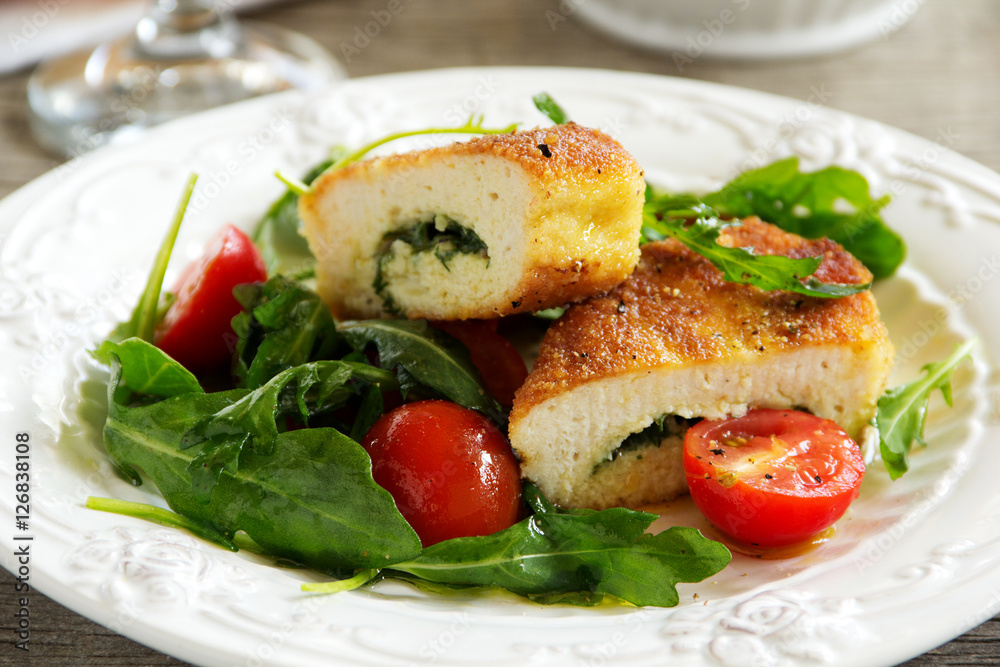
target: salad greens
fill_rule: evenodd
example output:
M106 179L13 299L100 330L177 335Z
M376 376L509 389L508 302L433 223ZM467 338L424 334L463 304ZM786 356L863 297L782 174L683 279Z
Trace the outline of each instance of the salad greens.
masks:
M501 406L483 387L480 374L470 360L468 351L458 342L443 332L433 329L423 320L369 320L341 322L340 326L343 334L356 351L361 352L371 343L377 348L380 364L386 368L397 369L401 391L405 397L414 390L423 387L433 389L435 397L444 398L481 412L501 426L506 424L506 417Z
M135 336L147 340L151 340L162 309L161 298L161 290L169 261L178 233L197 181L197 175L191 175L186 183L172 222L155 259L149 280L130 319L120 324L109 336L109 340L117 342ZM108 363L107 357L98 348L96 355L99 360Z
M724 279L753 285L765 290L785 290L816 297L835 298L862 292L870 288L870 284L827 284L810 277L823 261L823 256L795 259L779 255L759 255L747 248L723 246L717 242L725 227L738 225L739 221L722 221L716 211L694 197L651 196L647 187L647 200L643 210L643 235L646 242L672 237L682 242L690 249L709 260L723 273Z
M186 530L199 537L235 552L240 550L234 541L226 538L213 530L207 529L201 524L181 515L162 508L146 504L107 498L89 497L84 505L90 509L135 517L159 524L164 526Z
M868 268L876 279L890 276L904 259L905 247L900 237L881 220L880 211L891 200L888 195L876 199L871 196L867 180L857 172L834 166L810 173L800 171L798 157L790 157L761 168L744 172L718 191L701 197L703 202L727 218L741 218L755 215L787 231L809 238L827 237L841 244Z
M889 202L889 196L874 199L862 174L838 167L830 167L814 172L800 172L798 157L790 157L759 169L745 172L717 191L701 196L664 194L647 187L643 216L642 241L647 242L673 237L709 260L722 271L726 280L752 284L767 290L784 289L815 297L840 297L863 291L870 286L825 284L809 276L819 267L823 257L797 259L755 254L752 249L727 247L718 244L718 238L726 227L740 224L739 218L756 216L787 231L808 238L827 237L839 243L865 265L876 279L890 276L905 258L905 247L900 237L884 223L878 212Z
M112 361L112 379L109 389L109 413L105 427L105 444L111 457L138 483L137 467L151 479L172 509L217 536L217 542L230 541L237 530L241 530L269 553L327 571L374 566L417 555L420 540L398 512L390 495L371 480L369 457L357 443L333 428L312 428L278 432L278 418L323 401L333 389L347 384L353 374L343 371L344 362L314 362L337 366L320 370L310 367L285 371L258 391L236 389L219 392L181 391L130 371L151 392L140 395L122 380L127 374L116 346L106 350ZM147 342L134 338L122 343L134 348L132 355L150 357L142 366L164 377L176 363ZM316 396L306 396L303 387L310 380L321 386Z
M314 272L315 259L309 249L306 239L300 232L300 220L298 214L298 205L299 193L290 187L280 198L276 200L255 228L252 239L260 251L269 275L278 274L299 279L311 277ZM310 170L302 180L306 188L346 152L341 149L335 149L329 159L325 160Z
M196 180L191 177L134 313L93 354L112 369L104 444L121 473L136 485L150 478L172 510L107 499L89 498L87 506L183 528L229 549L245 548L305 565L339 578L334 582L304 585L306 592L336 592L384 578L398 578L432 590L499 587L542 603L597 604L607 597L637 605L676 606L676 583L701 581L726 567L731 557L727 549L690 528L675 527L654 535L646 532L657 516L621 508L599 511L558 509L529 483L524 489L528 517L494 535L447 540L424 549L388 493L372 480L370 459L358 442L385 410L384 392L400 391L405 398L442 397L481 412L503 428L506 412L484 389L481 377L460 342L420 321L335 322L318 295L297 280L311 276L315 262L299 233L298 196L321 173L348 165L389 140L428 132L500 133L516 128L487 129L474 117L462 127L395 133L352 152L340 151L290 187L261 220L254 237L272 276L266 283L238 287L234 293L245 310L234 319L233 382L223 391L206 391L201 380L152 344L153 332L171 297L161 293L167 263ZM648 188L644 214L644 241L673 236L713 261L732 280L823 297L850 295L868 286L826 285L809 278L822 258L791 259L756 255L750 250L721 247L716 241L731 217L757 214L799 234L832 236L864 259L876 277L889 275L903 258L903 245L877 216L885 200L872 200L860 175L834 168L803 175L792 158L742 176L719 191L702 197L658 195ZM894 479L905 471L912 441L922 441L927 399L938 388L950 403L950 379L955 366L972 348L968 342L942 363L929 365L925 378L888 392L879 403L878 425L883 434L882 454ZM407 230L410 245L433 248L446 267L451 252L480 251L472 239L451 235L443 249L429 229ZM533 100L554 123L567 122L567 114L544 92Z
M698 582L727 566L732 556L722 544L706 540L695 528L674 527L654 535L645 532L658 516L622 508L603 510L564 510L553 505L531 484L525 486L525 497L534 514L514 526L486 537L450 539L427 548L414 560L396 563L382 570L382 576L404 577L417 583L430 582L450 587L499 587L540 602L556 602L586 605L597 604L607 595L639 605L674 606L679 602L675 585L680 582ZM302 589L312 592L325 592L342 587L342 582L307 584Z
M967 357L977 343L976 339L970 339L957 346L953 353L941 362L928 364L924 368L925 375L915 381L890 389L879 399L875 422L880 434L880 451L882 460L892 479L897 479L909 469L909 453L914 441L926 446L923 436L929 398L935 390L940 390L947 405L952 407L951 382L956 366Z
M314 360L339 358L338 353L344 350L346 343L336 327L330 312L317 293L281 275L275 275L263 284L249 284L238 286L233 293L245 310L233 319L232 324L236 339L233 372L237 380L237 386L252 389L260 387L280 372Z

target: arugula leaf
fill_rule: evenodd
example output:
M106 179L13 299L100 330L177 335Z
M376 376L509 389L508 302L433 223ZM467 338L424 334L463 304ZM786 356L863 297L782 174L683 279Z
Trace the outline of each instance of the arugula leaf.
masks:
M110 340L103 342L99 349L100 354L106 357L112 354L121 361L123 373L119 388L126 389L131 393L163 398L185 393L204 393L196 377L179 363L150 343L139 338L130 338L117 343Z
M372 384L363 390L361 402L349 435L353 440L360 442L367 433L384 413L384 403L382 391L377 385Z
M926 446L923 436L928 404L931 394L936 390L940 390L948 406L952 406L951 389L951 379L958 364L966 358L977 343L977 339L971 339L957 346L954 352L941 362L928 364L922 369L926 374L917 380L888 390L878 401L875 422L880 434L880 451L883 462L892 479L897 479L909 469L909 453L914 441Z
M301 586L301 590L305 592L325 594L331 594L353 590L375 579L379 573L379 569L367 569L359 572L352 577L328 582L306 583Z
M554 321L560 318L564 314L566 309L563 307L552 307L554 308L545 309L532 313L534 317L544 321Z
M204 501L208 500L223 471L236 472L243 453L249 449L265 455L272 455L279 434L278 419L298 413L305 424L313 416L331 411L344 405L358 390L347 383L356 374L368 381L393 389L397 383L391 373L362 364L339 361L317 361L293 367L281 372L261 387L246 394L218 411L205 415L183 435L179 447L184 450L209 442L194 458L189 466L197 497Z
M146 285L138 303L129 320L120 324L109 336L111 342L120 342L128 338L137 337L147 341L152 341L158 319L162 285L172 251L197 180L197 175L191 175L186 184L171 224L159 249ZM95 358L104 363L108 363L109 350L102 346L92 353Z
M809 238L827 237L841 244L867 267L876 279L890 276L905 258L905 246L901 238L884 223L879 212L889 201L889 195L876 199L871 197L868 181L858 172L834 166L810 173L800 172L798 157L790 157L759 169L745 172L718 191L705 196L700 199L723 216L741 218L755 215L787 231Z
M532 100L536 108L549 118L552 122L558 125L569 122L568 115L548 93L542 92L533 96Z
M311 361L336 358L343 345L343 338L337 331L331 314L317 293L279 275L271 278L264 284L249 284L236 287L235 296L245 310L234 318L233 325L237 338L234 372L239 386L252 389L260 387L282 371Z
M90 509L138 518L165 526L186 530L200 537L232 551L239 551L235 543L223 534L217 532L174 512L148 504L131 502L115 499L95 497L88 497L84 506Z
M643 212L643 237L646 242L669 237L679 240L692 250L712 262L723 274L725 280L753 285L765 290L786 290L814 297L835 298L863 292L869 288L869 284L827 284L810 277L822 262L822 257L794 259L780 255L757 255L750 249L719 245L718 240L725 228L738 225L740 221L722 221L714 209L697 199L689 196L672 197L651 198L645 205Z
M273 205L255 227L252 239L260 251L269 275L280 274L298 279L313 275L315 269L315 260L301 231L301 220L298 214L298 194L289 188ZM307 186L331 166L335 160L343 156L347 151L339 148L334 150L331 157L310 170L302 179Z
M275 408L266 401L239 403L254 393L239 389L212 393L183 392L150 404L135 403L133 394L122 386L122 362L111 352L112 380L109 386L109 413L105 427L105 445L117 464L127 470L141 469L151 478L170 507L204 529L230 538L240 529L267 552L324 571L353 573L356 568L373 568L415 557L420 551L419 539L396 509L391 496L371 479L371 460L359 444L332 428L308 428L277 434L271 446L273 455L266 455L252 447L241 448L236 469L222 468L207 501L195 487L191 472L191 462L200 456L207 458L214 447L229 447L247 434L227 436L223 418L218 437L193 444L183 442L186 435L202 425L207 415L226 415L238 405L249 428L261 428ZM290 397L295 403L304 398L300 395ZM154 367L154 362L141 362L144 367Z
M381 574L392 578L399 571L425 581L458 586L497 586L542 603L565 602L591 605L607 595L632 604L668 607L678 604L677 582L698 582L722 570L732 558L724 545L707 539L693 528L674 527L655 535L644 533L657 515L620 508L605 510L562 510L549 503L533 485L526 485L524 495L536 514L510 528L488 536L452 539L428 547L415 559L390 565Z
M369 320L342 322L339 328L355 351L362 352L371 342L377 346L381 367L389 369L401 368L400 386L408 388L407 379L412 378L421 385L433 389L448 399L463 406L480 411L501 426L506 426L506 417L501 406L484 388L479 373L469 359L468 352L462 345L442 332L432 328L423 320Z

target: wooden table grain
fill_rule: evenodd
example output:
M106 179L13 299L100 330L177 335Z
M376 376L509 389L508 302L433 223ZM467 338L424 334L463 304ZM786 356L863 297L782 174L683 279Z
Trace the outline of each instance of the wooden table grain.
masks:
M461 0L401 0L400 11L363 50L352 50L354 36L374 15L388 6L387 0L317 0L273 5L252 17L305 32L343 58L352 77L411 70L458 66L520 65L593 67L648 72L718 82L804 99L817 87L829 93L830 106L890 124L932 140L944 131L954 139L953 150L1000 171L1000 52L996 40L1000 30L1000 3L995 0L915 0L899 3L909 8L920 7L907 25L889 37L843 54L819 58L757 62L712 61L701 57L679 69L671 58L630 47L589 29L572 16L574 6L585 0L494 0L486 3ZM185 664L117 635L34 592L31 611L34 627L29 661L11 649L14 577L0 569L0 664L77 665L180 665ZM25 113L26 72L0 78L0 198L60 163L41 151L28 135ZM906 663L909 667L1000 664L1000 620L998 616L939 648ZM927 601L927 616L933 615L933 601Z

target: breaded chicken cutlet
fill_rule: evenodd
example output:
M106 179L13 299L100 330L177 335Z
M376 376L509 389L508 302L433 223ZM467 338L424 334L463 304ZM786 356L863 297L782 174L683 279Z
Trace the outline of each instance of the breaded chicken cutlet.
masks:
M635 159L610 137L596 130L569 123L533 130L485 136L439 148L367 160L322 175L300 199L299 210L310 247L317 260L317 290L337 318L403 317L448 320L494 317L549 308L599 294L617 285L633 270L639 255L637 246L645 186L642 171Z
M516 396L510 419L510 441L521 460L522 473L555 502L570 507L634 506L670 499L687 491L680 452L684 433L693 419L740 416L753 407L798 408L837 422L855 439L873 416L892 367L893 348L871 292L831 300L727 282L711 263L673 240L645 245L635 273L611 292L572 307L546 331L535 367ZM861 284L872 281L869 271L843 248L829 240L806 240L755 219L725 230L721 242L728 246L751 247L758 253L799 257L825 256L814 277L826 283Z

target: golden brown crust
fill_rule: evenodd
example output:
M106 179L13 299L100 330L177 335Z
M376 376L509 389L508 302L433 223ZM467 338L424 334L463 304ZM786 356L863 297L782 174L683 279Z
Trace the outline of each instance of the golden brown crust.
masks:
M495 317L564 305L607 291L625 279L635 266L645 184L641 167L614 139L597 130L570 123L556 126L482 137L426 150L371 159L322 175L298 204L305 232L317 261L317 289L337 318L385 317L384 299L390 298L396 314L412 318L455 319ZM379 294L375 292L375 261L386 233L439 213L473 230L487 244L489 260L484 269L438 271L403 258Z
M608 293L570 308L546 333L533 371L517 394L510 421L518 421L533 407L550 398L591 381L655 367L682 366L704 361L768 354L827 343L842 345L865 345L868 341L887 338L870 291L838 299L821 299L783 291L765 291L752 286L724 281L720 270L673 239L644 246L637 270L622 284ZM871 274L855 258L829 239L807 240L751 218L741 226L727 229L723 238L726 245L753 247L758 254L780 254L794 257L825 256L816 276L826 282L861 284L871 281Z
M560 125L497 135L486 135L452 147L454 152L473 155L486 154L501 157L516 162L535 177L543 180L564 178L568 176L590 180L608 171L631 171L635 164L634 158L613 139L601 131L570 122Z
M599 130L569 122L561 125L501 134L477 136L469 140L429 149L386 156L355 163L324 175L316 183L308 199L312 202L320 200L325 190L335 187L338 181L363 175L372 178L381 177L380 169L393 170L415 168L442 155L492 156L512 161L536 178L543 181L556 181L565 179L591 181L605 173L631 173L639 170L634 158L612 138Z
M509 315L535 312L545 309L578 302L606 291L625 279L632 267L625 265L614 271L600 271L601 261L580 261L570 266L536 266L524 276L516 291L516 296L494 308L494 316L501 317ZM461 319L468 319L475 316L467 315ZM470 308L470 312L476 312L476 309Z

